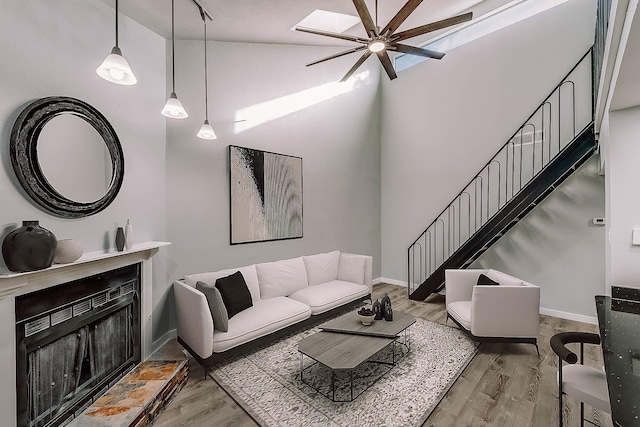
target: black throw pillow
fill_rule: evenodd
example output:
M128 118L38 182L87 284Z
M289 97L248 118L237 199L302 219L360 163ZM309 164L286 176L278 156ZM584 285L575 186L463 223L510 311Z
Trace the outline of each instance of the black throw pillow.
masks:
M239 270L238 272L226 277L217 279L215 285L220 293L228 314L228 318L232 318L236 314L252 306L252 298L243 276Z
M499 285L499 283L493 280L484 274L480 274L477 281L477 285L493 285L491 286Z

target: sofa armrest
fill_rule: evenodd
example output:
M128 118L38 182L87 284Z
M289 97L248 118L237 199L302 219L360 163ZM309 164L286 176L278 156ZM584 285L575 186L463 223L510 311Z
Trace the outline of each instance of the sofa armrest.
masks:
M540 290L537 286L525 283L521 286L474 286L471 308L471 316L472 334L476 336L531 338L537 338L539 331Z
M179 337L191 347L198 355L204 359L213 354L213 342L214 324L206 297L203 293L181 281L175 281L173 285L176 305L177 333Z
M372 277L373 257L371 256L363 255L359 254L343 253L346 255L360 256L364 257L365 261L364 283L368 288L370 293L372 293Z
M447 269L445 272L446 304L458 301L471 301L474 287L476 284L480 274L485 274L489 271L485 269Z

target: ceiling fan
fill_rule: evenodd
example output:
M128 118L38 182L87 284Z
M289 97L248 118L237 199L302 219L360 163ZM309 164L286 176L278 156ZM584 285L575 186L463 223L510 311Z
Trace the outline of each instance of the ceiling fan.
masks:
M409 0L384 28L377 27L377 0L376 1L376 22L374 23L364 0L352 0L369 38L365 38L302 27L294 28L298 31L356 42L361 45L308 64L309 66L357 52L365 51L354 65L340 81L344 83L365 61L372 53L376 54L390 79L394 80L397 76L388 53L389 50L402 53L437 59L441 59L445 55L443 53L399 43L407 39L468 21L472 19L472 12L441 20L411 29L396 33L396 31L400 26L420 4L424 0Z

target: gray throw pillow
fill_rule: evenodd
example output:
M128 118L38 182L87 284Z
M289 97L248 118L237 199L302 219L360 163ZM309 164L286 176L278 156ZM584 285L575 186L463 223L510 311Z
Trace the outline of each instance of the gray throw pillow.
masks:
M211 286L204 282L198 281L196 284L196 289L203 293L207 300L214 323L214 329L224 332L228 332L228 314L219 291L215 286Z

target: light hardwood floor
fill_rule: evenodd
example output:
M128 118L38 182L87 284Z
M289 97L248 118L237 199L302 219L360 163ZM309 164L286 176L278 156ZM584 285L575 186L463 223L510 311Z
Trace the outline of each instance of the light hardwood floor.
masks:
M558 360L549 345L549 340L555 333L565 331L581 331L598 332L597 326L541 315L539 344L540 356L536 354L534 346L525 344L500 344L486 343L481 345L477 354L443 399L434 410L423 426L508 426L518 427L558 426L558 412L556 376ZM203 369L193 358L189 358L190 376L188 383L156 420L153 427L186 426L236 427L258 425L211 378L203 379ZM411 301L406 296L406 288L386 284L374 285L373 298L380 298L386 291L391 298L394 310L403 311L424 319L444 324L446 319L443 295L433 295L424 302ZM569 397L565 402L564 413L566 426L579 426L579 404ZM585 346L587 363L596 366L602 366L602 354L599 346ZM611 417L607 414L586 410L588 416L605 426L612 426ZM455 326L450 320L449 326Z

